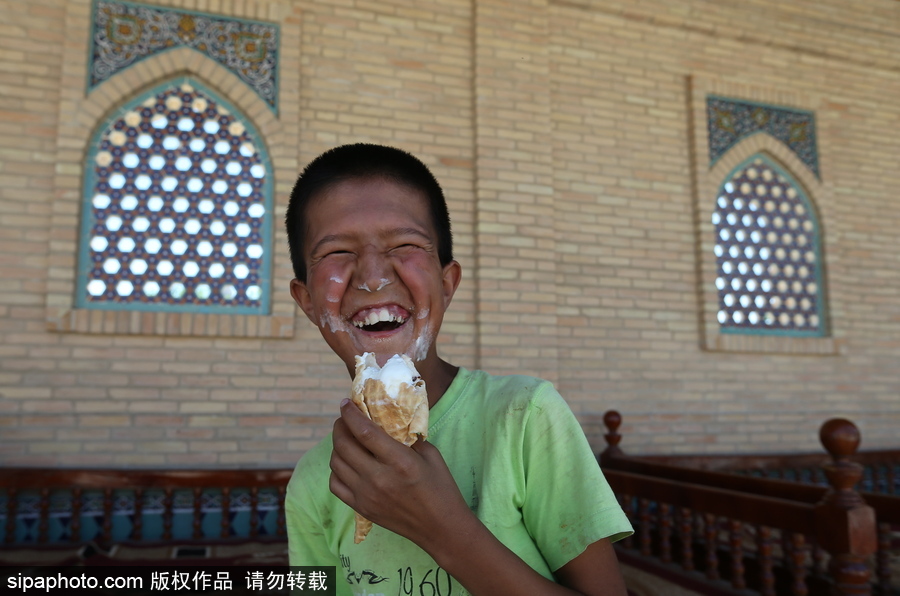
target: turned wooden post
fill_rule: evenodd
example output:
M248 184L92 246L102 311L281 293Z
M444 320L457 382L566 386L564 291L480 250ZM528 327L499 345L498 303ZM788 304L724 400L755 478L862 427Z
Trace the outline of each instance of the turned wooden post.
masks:
M623 452L618 445L623 437L617 432L621 424L622 418L618 411L614 410L608 410L603 417L603 421L608 431L604 436L607 446L600 455L600 463L602 467L611 458L624 456Z
M820 440L834 461L823 467L831 488L816 507L817 529L817 541L831 556L828 569L834 583L833 592L840 595L871 595L870 579L871 571L865 559L877 550L875 511L865 504L862 498L853 488L863 476L862 466L849 460L855 454L860 442L860 433L853 423L845 419L830 419L823 424L820 430Z
M7 491L7 509L6 513L5 544L11 544L15 542L18 505L18 492L16 488L9 488Z

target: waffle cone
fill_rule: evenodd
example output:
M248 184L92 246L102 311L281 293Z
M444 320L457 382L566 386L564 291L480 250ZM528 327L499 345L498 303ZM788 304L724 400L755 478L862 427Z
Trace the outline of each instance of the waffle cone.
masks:
M427 438L429 409L425 384L416 370L411 359L405 355L400 356L410 369L413 384L401 383L395 395L390 395L384 383L380 379L372 378L371 369L379 369L373 353L367 353L356 357L356 371L351 392L351 399L363 413L386 431L391 437L407 446L411 446L420 437ZM365 538L372 526L372 522L357 513L355 519L355 529L354 542L359 543Z

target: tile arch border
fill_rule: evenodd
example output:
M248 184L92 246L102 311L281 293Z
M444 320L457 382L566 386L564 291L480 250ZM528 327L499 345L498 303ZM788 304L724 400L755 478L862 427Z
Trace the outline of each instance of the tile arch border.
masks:
M720 332L716 316L718 311L718 293L715 286L716 262L713 252L715 231L710 216L714 198L723 179L738 166L756 154L765 154L786 169L801 186L816 213L821 238L820 245L824 257L822 266L823 292L828 296L828 270L827 225L823 221L822 204L827 203L830 190L826 181L827 171L823 168L822 180L787 146L767 133L759 132L743 138L710 166L708 159L708 133L706 129L706 97L710 94L726 96L736 99L814 110L812 100L799 94L769 89L753 88L745 84L716 81L700 77L691 77L689 81L691 106L694 167L694 210L696 237L700 341L702 349L713 352L742 352L805 355L838 355L841 351L841 342L835 338L834 319L829 319L826 325L832 335L824 337L796 337L777 335L757 335ZM835 309L827 308L829 318Z
M296 308L287 291L279 292L272 282L270 315L261 315L120 311L76 308L74 299L85 159L94 133L127 100L168 81L191 77L238 109L259 132L273 166L273 233L271 279L288 280L293 276L287 251L277 249L286 245L285 233L278 224L283 218L287 198L297 170L299 123L297 119L276 116L265 102L228 69L191 48L178 48L149 57L116 74L86 95L82 93L88 64L86 49L89 43L91 2L87 0L69 4L65 27L82 42L84 53L71 48L63 56L56 168L49 244L46 324L49 331L104 334L270 338L293 338ZM284 43L294 37L299 45L299 30L287 31L282 29ZM299 75L293 83L299 86ZM297 110L285 110L284 115Z
M216 25L221 25L223 21L237 22L244 26L251 25L274 26L276 30L276 45L280 37L278 33L279 23L259 19L254 10L247 10L245 14L233 14L227 15L208 11L206 6L192 8L170 5L164 2L149 3L145 1L134 2L117 0L106 0L113 4L118 4L120 8L144 9L177 15L181 18L187 16L211 20ZM87 73L86 86L89 91L151 56L181 48L192 49L196 52L205 55L202 51L192 48L188 45L178 45L166 48L161 48L136 58L133 62L118 69L100 82L93 83L92 66L95 65L93 51L96 47L96 43L98 0L91 0L92 9L91 20L91 38ZM277 114L279 68L277 57L280 52L280 48L276 48L275 79L275 95L272 102L266 102L270 110ZM216 62L233 73L237 75L237 71L223 62ZM253 88L247 81L243 81L244 85Z

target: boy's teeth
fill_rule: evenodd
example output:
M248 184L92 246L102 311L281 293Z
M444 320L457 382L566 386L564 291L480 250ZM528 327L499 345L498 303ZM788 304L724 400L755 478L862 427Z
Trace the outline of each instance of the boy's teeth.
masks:
M377 311L373 311L368 314L363 321L356 323L357 328L358 327L370 326L380 322L396 322L403 323L403 318L398 316L392 315L385 307Z

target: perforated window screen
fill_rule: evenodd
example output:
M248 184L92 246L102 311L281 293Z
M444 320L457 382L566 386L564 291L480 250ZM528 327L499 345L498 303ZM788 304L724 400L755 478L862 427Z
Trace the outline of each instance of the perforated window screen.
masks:
M719 298L718 321L723 332L762 333L808 336L825 336L819 229L813 210L802 190L791 177L765 156L757 155L738 167L721 186L712 218L716 235L715 251L717 266L716 284Z
M201 311L267 314L269 307L269 288L271 217L271 169L262 144L247 123L228 106L190 80L181 80L160 88L117 113L98 134L86 165L79 280L76 299L80 307L138 310Z

